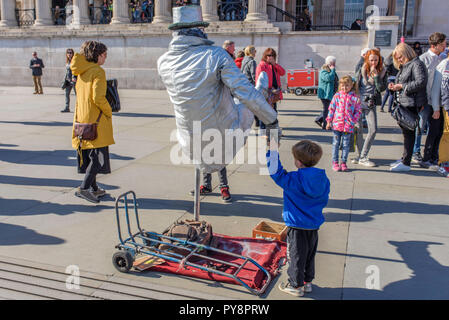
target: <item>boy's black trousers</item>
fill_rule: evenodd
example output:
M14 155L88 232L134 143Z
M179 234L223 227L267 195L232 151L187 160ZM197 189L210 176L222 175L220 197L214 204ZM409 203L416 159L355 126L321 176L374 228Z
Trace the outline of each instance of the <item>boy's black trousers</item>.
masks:
M310 282L314 279L315 273L315 257L317 249L318 239L318 230L307 230L288 227L287 239L288 247L288 252L289 266L287 272L290 285L295 288L304 285L304 282Z

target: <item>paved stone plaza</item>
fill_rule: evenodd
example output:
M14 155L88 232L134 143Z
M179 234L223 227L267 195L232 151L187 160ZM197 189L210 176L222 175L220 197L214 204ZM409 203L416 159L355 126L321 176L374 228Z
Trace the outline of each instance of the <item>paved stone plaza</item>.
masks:
M76 173L76 153L71 147L72 113L59 113L64 105L64 92L57 88L44 88L44 95L33 95L31 87L0 87L0 297L5 299L42 297L72 299L99 298L214 299L299 299L279 291L277 285L287 278L285 267L261 298L249 294L243 287L153 272L121 274L114 269L111 259L118 241L113 198L131 189L137 193L142 223L145 229L160 232L178 218L192 218L193 198L189 194L194 182L194 169L188 165L173 165L170 161L170 153L174 144L169 137L176 124L166 91L121 90L122 112L113 115L115 145L110 146L113 174L98 177L98 182L111 193L97 206L74 196L75 188L79 186L82 176ZM402 134L388 113L379 113L379 131L370 154L377 167L369 168L349 164L350 173L334 173L330 166L332 133L320 130L313 121L322 106L315 96L297 97L288 93L279 107L279 120L285 136L280 148L281 159L286 170L294 170L290 149L297 140L310 139L321 143L325 153L318 166L325 169L331 181L331 199L325 211L326 222L319 231L320 236L313 293L303 299L449 299L449 293L449 200L449 179L442 178L434 172L414 166L412 173L390 173L388 164L402 155ZM213 224L214 232L234 236L251 236L251 231L260 220L282 222L282 192L269 177L259 174L260 165L236 164L227 167L233 202L225 205L219 197L217 175L213 175L214 193L202 199L200 217ZM66 290L64 272L68 265L77 265L81 271L80 290ZM29 281L25 274L41 275ZM60 282L45 280L52 277ZM75 98L72 94L72 112Z

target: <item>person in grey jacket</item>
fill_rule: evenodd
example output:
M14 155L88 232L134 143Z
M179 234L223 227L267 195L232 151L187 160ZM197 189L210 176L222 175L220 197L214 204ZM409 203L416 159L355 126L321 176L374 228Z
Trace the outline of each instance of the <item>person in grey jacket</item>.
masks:
M44 68L45 67L43 63L42 59L38 58L37 53L38 52L33 52L32 55L33 58L30 61L30 69L32 69L32 74L35 90L34 94L43 94L42 84L41 82L42 72L42 68Z
M65 108L60 112L70 112L70 95L72 88L74 91L76 95L75 85L76 81L76 77L72 75L71 69L70 68L70 64L74 54L74 50L72 49L67 49L66 52L66 73L64 78L65 94L66 97L65 102Z
M242 62L242 65L241 70L251 84L256 85L256 73L257 63L255 60L256 50L254 46L253 45L249 45L244 49L245 56ZM259 120L256 115L254 116L255 120L255 126L259 128Z
M434 109L440 108L442 120L443 131L438 148L438 165L439 163L438 173L445 177L449 177L449 59L445 58L436 68L432 89L432 105Z
M434 79L435 70L442 60L440 55L446 47L446 37L444 34L436 32L429 37L430 49L425 53L420 56L420 60L423 61L427 68L428 74L428 81L426 90L428 101L420 113L422 122L422 127L428 126L428 132L424 149L424 155L422 159L418 159L421 167L428 168L433 165L437 166L438 162L438 146L442 135L443 127L443 115L441 112L441 106L433 107L432 98L432 90ZM415 141L415 146L414 155L418 156L415 152L419 153L420 149L416 150L421 141L421 130L417 130L417 137Z
M398 44L393 52L394 65L399 71L394 83L389 84L389 89L395 92L398 105L406 108L418 118L418 109L427 103L427 96L426 89L428 76L425 65L416 55L415 50L405 43ZM415 132L401 126L404 138L404 150L402 159L391 164L390 171L411 171L410 167L415 139Z
M381 93L387 88L387 76L379 50L371 50L366 53L365 62L356 75L357 83L361 99L362 111L367 121L368 130L368 134L364 142L363 137L363 121L361 116L359 122L355 131L357 148L359 153L358 157L352 160L353 163L371 167L375 166L375 163L369 160L368 154L373 143L377 132L377 116L376 107L381 104L382 100Z

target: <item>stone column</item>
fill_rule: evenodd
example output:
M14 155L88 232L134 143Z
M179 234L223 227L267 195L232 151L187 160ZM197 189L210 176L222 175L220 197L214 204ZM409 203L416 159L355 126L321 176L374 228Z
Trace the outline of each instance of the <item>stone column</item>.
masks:
M201 4L202 10L203 20L209 22L214 22L219 20L217 12L217 0L201 0Z
M152 23L170 23L172 22L171 11L171 1L167 0L155 0L154 3L155 3L154 14L154 18Z
M16 1L14 0L0 0L1 14L0 27L13 27L17 26L17 23L15 15L15 9Z
M91 24L89 17L89 15L88 0L73 0L73 16L72 25L86 25Z
M267 0L249 0L248 5L248 14L245 20L247 22L268 21L267 8Z
M113 16L111 20L111 24L119 24L130 23L130 21L128 9L128 0L114 0L113 3Z
M53 25L53 21L51 15L51 0L36 0L36 19L34 23L34 26L44 26Z

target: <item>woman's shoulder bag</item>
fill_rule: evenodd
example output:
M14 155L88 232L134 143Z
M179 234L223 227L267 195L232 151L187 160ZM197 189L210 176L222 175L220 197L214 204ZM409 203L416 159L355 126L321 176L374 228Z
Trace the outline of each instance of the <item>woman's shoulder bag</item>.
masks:
M111 107L112 111L113 112L117 112L121 110L120 100L118 92L118 84L117 79L110 79L112 80L107 80L107 83L106 98Z

